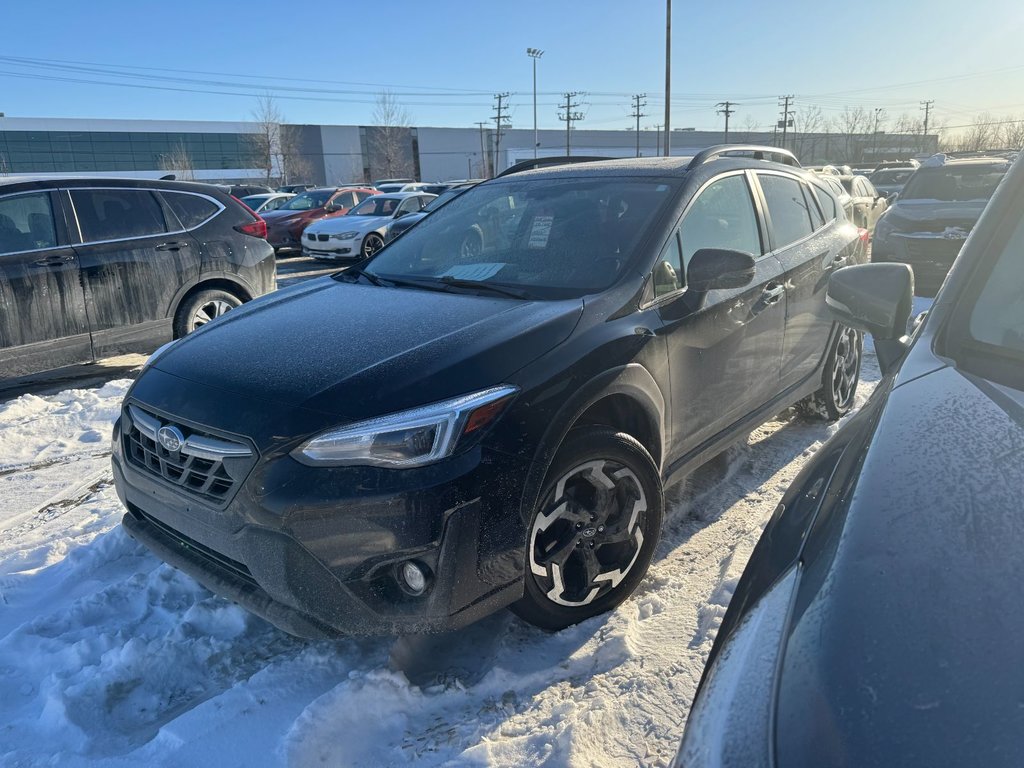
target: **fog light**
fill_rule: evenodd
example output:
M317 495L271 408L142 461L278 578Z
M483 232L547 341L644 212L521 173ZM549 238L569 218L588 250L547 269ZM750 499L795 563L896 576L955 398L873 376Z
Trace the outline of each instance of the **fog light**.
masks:
M407 561L402 566L400 571L402 579L407 590L414 595L421 595L426 590L427 584L427 574L426 569L413 561Z

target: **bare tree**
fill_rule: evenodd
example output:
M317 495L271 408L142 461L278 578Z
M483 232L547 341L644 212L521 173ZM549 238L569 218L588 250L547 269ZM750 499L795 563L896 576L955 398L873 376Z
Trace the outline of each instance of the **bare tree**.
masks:
M794 111L793 120L793 133L794 137L793 148L796 155L801 158L816 158L818 153L821 140L820 134L826 130L829 124L820 107L816 106L809 106Z
M257 97L257 103L251 114L256 129L253 133L248 134L253 166L261 170L264 174L266 182L269 186L280 168L282 124L283 117L272 95L268 93Z
M755 140L753 134L759 132L760 124L753 116L748 115L745 119L743 124L744 136L744 142L751 143Z
M370 167L388 177L412 177L414 167L411 150L411 139L410 134L411 118L407 110L399 104L391 92L385 90L379 94L372 118L374 125L370 146L372 154Z
M281 181L285 184L310 181L312 176L312 164L307 156L303 154L298 131L294 126L281 125L279 130L280 150L279 165Z
M160 169L165 171L172 172L178 180L182 180L191 181L195 180L193 161L188 151L183 144L178 143L169 154L161 155L160 162Z
M842 140L845 155L844 160L848 162L860 162L863 158L863 147L858 144L857 138L872 128L871 118L866 110L860 106L853 109L847 106L838 119L838 126Z
M1012 149L1024 149L1024 119L1018 118L1008 118L1007 122L1001 126L999 141L1003 148Z

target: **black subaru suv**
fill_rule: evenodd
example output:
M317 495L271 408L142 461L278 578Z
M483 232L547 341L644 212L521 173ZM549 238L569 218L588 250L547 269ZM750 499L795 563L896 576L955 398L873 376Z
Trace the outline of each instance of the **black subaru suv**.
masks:
M276 288L273 249L265 242L266 224L226 193L211 185L163 181L77 178L19 179L0 179L0 380L12 380L37 372L131 352L149 352L171 339L184 335L243 302Z
M766 148L717 147L690 158L618 160L530 171L483 183L448 203L362 265L256 302L156 353L129 392L114 431L113 466L127 530L168 562L290 632L312 638L343 633L413 632L458 627L507 605L536 625L557 629L610 609L630 595L651 563L664 511L663 487L798 400L812 414L834 418L851 408L863 350L859 333L837 325L827 313L823 291L831 270L865 260L864 243L829 192L789 154ZM476 253L458 246L484 220L492 234Z

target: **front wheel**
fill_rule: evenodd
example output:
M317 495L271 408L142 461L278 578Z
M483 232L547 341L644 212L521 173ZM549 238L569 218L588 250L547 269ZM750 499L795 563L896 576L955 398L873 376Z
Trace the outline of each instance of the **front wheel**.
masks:
M863 352L863 336L861 332L841 325L837 334L830 348L826 361L821 389L797 404L799 410L807 419L832 421L837 420L850 411L854 403L861 368Z
M528 623L550 630L558 630L615 608L634 591L648 570L659 535L663 517L664 497L659 470L647 450L633 437L606 427L588 427L573 431L555 456L527 531L524 596L510 608Z
M365 237L361 249L361 254L364 259L370 257L382 248L384 245L383 239L377 233L371 233Z

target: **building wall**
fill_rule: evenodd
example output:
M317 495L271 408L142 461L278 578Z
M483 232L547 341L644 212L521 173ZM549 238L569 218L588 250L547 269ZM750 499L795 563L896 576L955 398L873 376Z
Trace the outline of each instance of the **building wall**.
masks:
M313 180L317 183L334 184L362 181L364 176L363 161L360 138L360 130L358 126L320 126L322 150L322 177Z

